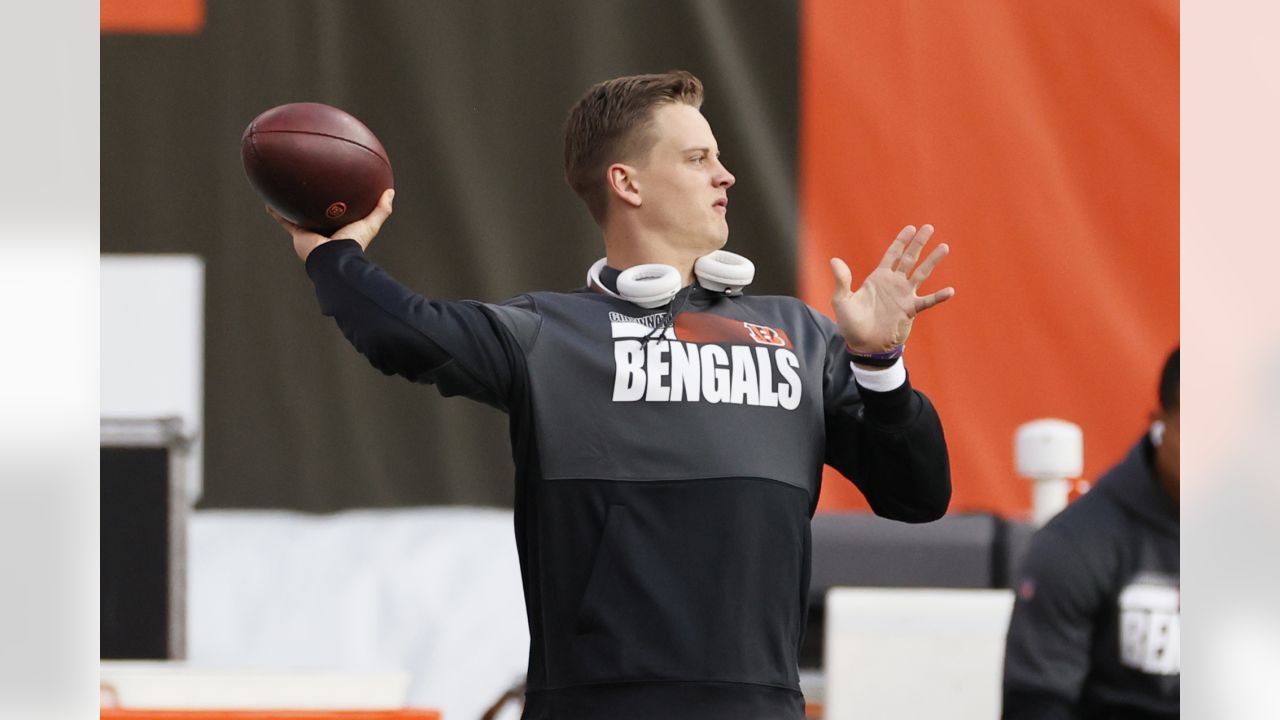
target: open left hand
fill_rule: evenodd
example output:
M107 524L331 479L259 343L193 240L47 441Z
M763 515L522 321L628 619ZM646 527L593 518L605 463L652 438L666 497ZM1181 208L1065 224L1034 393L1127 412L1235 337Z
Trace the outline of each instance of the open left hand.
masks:
M949 251L948 244L939 244L917 268L917 262L934 229L927 223L918 230L909 224L900 231L876 268L855 292L851 290L853 279L852 273L846 263L837 257L830 260L837 284L833 297L833 308L839 328L850 348L855 352L867 354L885 352L905 343L910 333L913 321L918 313L950 299L956 292L951 286L922 297L915 292Z

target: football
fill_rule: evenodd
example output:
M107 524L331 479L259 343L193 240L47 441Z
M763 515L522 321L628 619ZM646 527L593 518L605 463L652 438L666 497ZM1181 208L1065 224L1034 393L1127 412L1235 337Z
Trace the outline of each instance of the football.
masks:
M382 193L394 185L391 165L384 147L371 130L356 118L340 109L320 103L302 102L278 106L264 112L251 121L242 136L241 154L245 172L251 185L270 207L287 219L309 230L327 235L347 224L363 218L375 208Z

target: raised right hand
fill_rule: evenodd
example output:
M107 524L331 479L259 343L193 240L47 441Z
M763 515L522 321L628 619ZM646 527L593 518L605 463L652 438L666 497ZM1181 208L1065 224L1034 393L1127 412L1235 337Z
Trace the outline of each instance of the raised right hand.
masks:
M377 206L364 218L338 229L329 237L304 229L284 218L268 206L267 213L278 222L291 235L296 255L305 262L310 253L318 246L333 240L349 239L357 241L363 250L367 248L392 212L394 189L387 189L382 195Z

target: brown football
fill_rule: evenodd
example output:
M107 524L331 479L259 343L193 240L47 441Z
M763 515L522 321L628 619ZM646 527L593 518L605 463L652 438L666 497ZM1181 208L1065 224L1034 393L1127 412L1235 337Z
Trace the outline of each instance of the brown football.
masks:
M368 127L346 112L326 104L303 102L277 106L257 116L243 132L241 152L244 168L250 183L269 205L281 215L302 227L327 235L345 225L365 217L375 208L383 191L394 187L391 165L384 147Z

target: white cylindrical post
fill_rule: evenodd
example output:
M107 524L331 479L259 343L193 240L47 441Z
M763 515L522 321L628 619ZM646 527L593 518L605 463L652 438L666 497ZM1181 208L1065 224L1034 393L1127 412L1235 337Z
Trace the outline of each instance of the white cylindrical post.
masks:
M1083 474L1083 433L1080 426L1065 420L1044 418L1020 425L1015 434L1015 461L1018 474L1034 481L1032 519L1037 528L1066 507L1072 480Z

